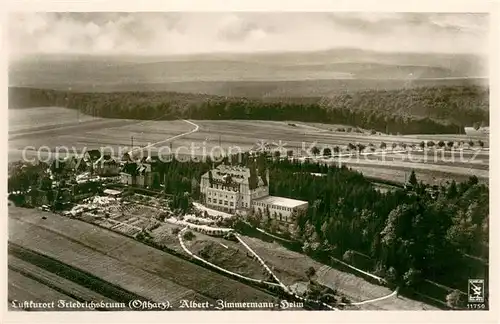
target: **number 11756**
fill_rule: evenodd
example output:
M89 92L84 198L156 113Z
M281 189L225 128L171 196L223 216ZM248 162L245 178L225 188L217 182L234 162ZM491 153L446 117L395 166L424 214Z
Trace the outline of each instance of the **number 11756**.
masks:
M467 305L467 309L473 310L478 309L486 309L486 305L483 303L468 303Z

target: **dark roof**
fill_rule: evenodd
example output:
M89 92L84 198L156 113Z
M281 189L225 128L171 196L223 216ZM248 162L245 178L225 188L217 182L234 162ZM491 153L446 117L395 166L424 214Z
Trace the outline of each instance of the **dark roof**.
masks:
M66 161L62 159L56 159L52 161L51 166L52 169L61 169L65 168L66 164Z
M122 168L122 172L133 175L137 174L137 170L138 166L137 163L133 162L132 163L128 163L124 164Z
M163 156L158 155L158 153L153 153L147 156L143 157L141 161L144 162L152 162L150 163L160 162Z
M101 152L99 150L95 149L87 151L88 154L90 158L95 159L100 158L101 156Z

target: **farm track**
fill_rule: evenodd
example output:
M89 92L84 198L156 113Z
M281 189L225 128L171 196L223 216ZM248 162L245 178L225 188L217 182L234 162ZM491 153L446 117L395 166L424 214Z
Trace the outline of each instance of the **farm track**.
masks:
M196 124L192 122L187 120L182 120L185 122L195 127L195 128L189 131L176 135L160 141L135 149L133 149L128 153L131 154L137 150L141 150L147 149L151 147L153 147L159 144L165 143L184 136L197 132L199 130L199 126Z

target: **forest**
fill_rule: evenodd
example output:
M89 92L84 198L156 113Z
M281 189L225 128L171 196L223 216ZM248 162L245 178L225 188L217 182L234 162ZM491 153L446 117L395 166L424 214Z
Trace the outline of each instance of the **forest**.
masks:
M471 126L475 124L489 125L489 89L478 86L438 86L393 90L372 90L341 93L330 97L316 98L280 98L252 99L236 97L226 97L197 94L166 92L140 92L86 93L14 87L9 88L9 109L49 106L68 107L96 117L153 120L186 118L191 119L213 119L285 120L349 125L380 132L395 134L436 134L440 133L459 134L464 132L464 126Z

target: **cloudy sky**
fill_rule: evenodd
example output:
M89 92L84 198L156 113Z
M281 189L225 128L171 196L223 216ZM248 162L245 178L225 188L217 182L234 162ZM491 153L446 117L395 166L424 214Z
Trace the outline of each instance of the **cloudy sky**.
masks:
M9 15L9 51L13 56L31 53L79 53L102 54L145 54L158 55L221 52L292 51L320 50L338 47L348 47L384 51L438 52L487 54L488 26L488 16L482 14L370 13L21 13Z

